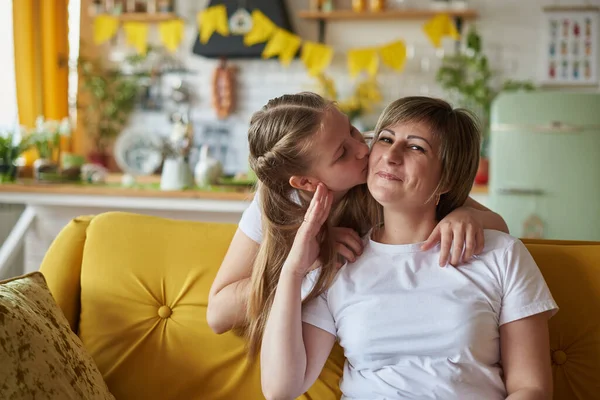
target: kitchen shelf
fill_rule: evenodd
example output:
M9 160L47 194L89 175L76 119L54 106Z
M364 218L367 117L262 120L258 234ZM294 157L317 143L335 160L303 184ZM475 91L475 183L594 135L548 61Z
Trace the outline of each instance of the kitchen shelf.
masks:
M457 10L442 10L420 9L412 9L400 10L392 9L379 12L355 12L351 10L335 10L330 12L314 11L300 11L298 15L300 18L316 20L383 20L396 19L401 20L426 19L442 13L447 14L451 17L460 18L467 20L474 19L478 17L477 11L473 9Z
M479 13L474 9L453 10L451 9L445 10L423 9L391 9L378 12L356 12L352 10L336 10L328 12L318 11L301 11L297 14L300 18L317 21L319 25L318 41L324 44L325 38L326 23L330 21L350 21L411 20L427 19L443 13L448 15L455 20L456 26L459 33L461 33L464 20L472 20L477 18Z
M149 13L139 12L137 13L124 13L117 15L112 15L117 18L118 18L120 22L139 22L156 23L168 21L173 20L178 18L177 14L173 13ZM110 13L105 15L111 15Z

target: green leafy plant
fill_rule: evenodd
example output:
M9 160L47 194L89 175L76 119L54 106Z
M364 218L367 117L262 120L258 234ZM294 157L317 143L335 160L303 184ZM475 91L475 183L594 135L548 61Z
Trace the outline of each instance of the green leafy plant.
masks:
M77 107L83 111L83 118L86 131L92 138L96 152L105 155L113 139L120 133L127 123L130 116L136 105L140 84L140 75L127 75L118 70L104 68L98 61L80 60L80 72L82 79L81 91L87 95L86 101Z
M14 180L16 173L16 169L17 167L15 163L18 157L29 148L30 144L27 140L16 141L15 136L13 132L6 132L4 133L0 133L0 183Z
M28 138L29 142L38 151L39 158L48 160L54 162L59 158L61 135L70 133L70 128L68 132L63 132L63 129L59 123L55 121L44 121L42 117L40 117L34 129L30 131ZM68 127L68 121L66 123Z
M477 114L482 125L484 138L484 144L482 150L482 156L486 157L486 144L488 139L491 105L496 96L503 91L534 90L535 86L529 81L506 80L501 85L495 84L495 75L490 66L488 59L482 52L482 40L474 25L470 27L466 37L466 50L461 53L444 57L436 76L438 83L454 97L461 107L467 108Z

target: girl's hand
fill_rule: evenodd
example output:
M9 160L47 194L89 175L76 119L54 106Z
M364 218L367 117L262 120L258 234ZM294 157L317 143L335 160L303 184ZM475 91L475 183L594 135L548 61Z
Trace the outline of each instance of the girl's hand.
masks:
M363 243L360 237L356 231L350 228L342 227L336 227L331 229L331 233L333 237L338 255L347 261L352 262L356 261L357 257L361 255L363 250ZM339 269L343 264L338 262L336 265Z
M356 261L357 257L361 255L364 247L363 243L357 232L350 228L342 227L335 227L330 230L335 242L335 246L339 257L335 264L335 268L338 269L342 267L346 261L350 263ZM323 264L318 257L309 270L310 271L322 267Z
M462 263L467 262L474 254L478 254L484 249L484 238L483 225L479 217L479 211L469 207L460 207L449 214L443 219L438 224L422 247L423 250L427 250L433 247L437 242L441 242L441 249L439 262L442 267L449 263L453 266L457 266ZM451 247L452 249L452 255L449 261Z
M332 193L328 190L324 184L320 183L310 203L303 222L298 230L289 254L283 266L283 270L291 273L303 278L310 270L317 260L320 249L320 240L319 235L322 226L328 218L333 199Z

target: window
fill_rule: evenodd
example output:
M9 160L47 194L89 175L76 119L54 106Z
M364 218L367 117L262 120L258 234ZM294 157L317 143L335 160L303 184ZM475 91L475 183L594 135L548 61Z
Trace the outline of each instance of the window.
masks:
M70 0L68 4L68 29L69 57L68 97L69 105L69 114L75 119L77 110L76 106L78 83L78 79L77 68L79 53L80 25L80 0Z
M0 96L0 131L12 130L17 126L18 122L14 61L14 54L12 1L0 1L0 54L2 58L2 62L0 62L0 88L2 88Z
M0 96L0 131L13 130L18 124L18 109L16 91L14 57L13 16L13 1L0 0L0 54L2 58L0 65L0 86L2 90ZM79 55L80 17L80 0L70 0L68 4L68 17L69 67L69 87L68 91L69 111L74 118L76 110L77 82L77 60Z

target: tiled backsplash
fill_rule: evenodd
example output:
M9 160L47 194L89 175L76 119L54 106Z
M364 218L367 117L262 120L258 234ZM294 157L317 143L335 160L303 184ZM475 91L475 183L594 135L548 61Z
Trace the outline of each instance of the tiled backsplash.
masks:
M238 68L236 91L237 104L234 115L224 121L218 121L211 107L211 74L219 61L196 56L190 52L197 34L196 13L206 5L206 1L178 0L177 9L186 21L185 39L177 56L182 59L186 67L194 73L186 78L192 89L194 101L191 113L195 134L216 146L227 146L227 155L224 161L226 172L233 173L247 170L247 152L246 131L250 116L271 98L282 94L314 89L316 82L308 76L300 60L295 60L287 69L274 60L230 60ZM327 29L326 42L334 47L336 55L327 73L335 79L339 91L342 97L352 90L352 82L346 71L345 52L348 48L384 44L397 39L403 39L407 45L409 58L402 74L394 73L382 66L378 78L384 99L382 106L399 97L412 94L439 96L445 95L435 82L435 74L444 53L453 51L454 45L451 40L445 41L443 50L435 50L422 31L423 21L390 21L372 21L330 22ZM478 10L480 17L476 22L492 67L498 71L499 76L509 76L516 79L535 79L537 75L540 31L543 6L553 4L553 0L531 0L526 2L515 0L470 0L469 6ZM286 0L295 32L306 40L316 40L317 26L316 22L301 20L296 15L298 11L307 7L308 0ZM154 112L135 115L132 124L140 129L147 129L166 134L171 130L167 115ZM230 133L209 133L207 138L203 133L208 126L213 131L221 127ZM560 1L574 4L578 0ZM426 4L424 0L410 5ZM349 7L338 1L340 7ZM370 119L376 119L376 113Z

